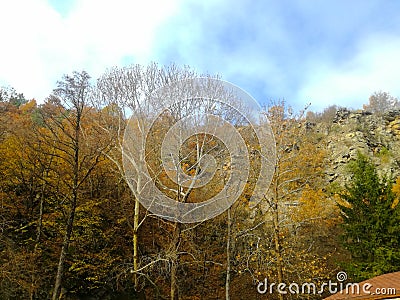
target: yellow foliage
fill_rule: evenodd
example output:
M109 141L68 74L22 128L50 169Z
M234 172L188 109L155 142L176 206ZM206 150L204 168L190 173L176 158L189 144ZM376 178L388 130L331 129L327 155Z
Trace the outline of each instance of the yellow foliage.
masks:
M37 104L35 100L33 98L32 100L26 103L21 105L19 108L19 110L23 113L31 113L37 108Z
M337 213L336 211L335 200L330 197L321 189L313 189L307 185L302 192L299 199L299 205L294 212L293 217L293 221L298 222L305 222L309 223L322 222L326 222L336 217Z
M400 177L398 177L395 184L394 185L392 189L395 194L396 194L396 198L392 204L392 206L390 207L394 208L398 205L400 198Z
M301 221L319 218L321 217L325 209L325 204L327 198L325 194L321 189L317 190L314 190L307 186L302 192L299 201L299 207L296 212L296 216L293 218L297 221Z
M345 207L350 208L352 207L350 203L346 201L341 197L339 195L335 194L334 197L336 203L340 205Z

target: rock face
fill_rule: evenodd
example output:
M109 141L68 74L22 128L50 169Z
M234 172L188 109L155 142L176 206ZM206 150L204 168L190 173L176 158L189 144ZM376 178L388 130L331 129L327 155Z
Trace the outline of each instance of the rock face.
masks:
M377 167L379 173L390 175L396 177L400 175L400 110L393 110L383 114L374 114L363 110L351 111L347 109L339 109L331 123L319 123L314 127L324 136L327 146L329 162L326 168L327 180L330 182L338 181L340 184L346 177L346 166L348 162L356 158L358 152L370 157Z

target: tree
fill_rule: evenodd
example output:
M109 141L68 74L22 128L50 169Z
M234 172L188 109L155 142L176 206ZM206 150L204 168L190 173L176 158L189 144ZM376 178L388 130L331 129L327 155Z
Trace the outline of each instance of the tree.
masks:
M23 104L27 103L27 101L23 93L18 93L14 88L10 87L3 87L1 88L0 89L0 102L6 102L17 107L21 106Z
M40 261L40 251L39 247L42 231L41 225L43 212L41 205L45 196L45 184L41 179L44 174L49 163L40 164L43 154L37 151L34 146L34 136L31 129L33 124L31 116L37 105L33 100L17 108L15 105L9 105L2 116L6 120L3 135L4 139L0 143L0 156L2 162L0 168L0 198L3 210L1 216L2 222L0 238L1 242L5 247L0 250L2 268L4 277L0 275L0 282L16 282L15 288L12 283L7 289L4 285L1 289L10 293L16 291L20 295L30 299L40 295L43 291L43 286L49 275L42 268ZM7 297L6 294L1 294L0 297Z
M151 64L144 68L139 65L123 68L115 68L105 73L98 81L97 87L99 104L105 108L111 121L101 126L106 134L116 137L113 150L106 155L115 163L120 174L130 185L133 196L134 207L133 220L125 219L132 232L133 262L130 269L133 274L133 278L135 289L138 293L141 287L139 280L140 276L144 276L148 278L146 274L147 270L152 268L154 264L167 261L171 264L170 279L171 277L170 290L171 298L177 298L177 266L179 265L177 247L181 238L179 223L175 223L172 230L171 245L164 258L158 253L152 258L139 258L139 229L145 222L148 215L155 216L146 212L140 220L140 198L144 188L153 179L157 182L159 188L170 192L175 189L174 197L187 198L190 192L183 193L182 189L171 188L160 177L167 175L161 173L158 165L160 154L160 138L174 117L179 117L183 111L189 112L188 107L173 107L174 115L163 115L164 120L153 125L152 130L151 115L166 103L150 96L156 91L169 83L177 82L194 77L194 72L188 68L180 68L174 65L160 68L157 64ZM145 174L145 170L151 162L156 163L149 168L156 171L150 174L154 177L149 179ZM183 161L179 161L180 166L179 170L183 165ZM141 266L140 260L146 262Z
M70 243L73 232L76 215L76 211L83 194L83 184L100 161L103 154L102 151L107 147L107 141L98 138L94 133L97 127L90 117L94 117L89 106L90 86L89 80L91 76L84 72L74 72L71 76L65 75L56 88L46 104L41 109L41 118L43 125L38 128L39 143L45 147L43 152L47 154L50 160L54 158L57 162L53 167L53 176L59 179L61 191L65 197L62 201L67 207L64 235L60 252L52 299L56 300L59 296L63 277L65 273L64 269Z
M341 194L341 201L338 205L342 213L344 234L342 236L343 244L350 252L352 257L350 262L346 266L349 272L355 280L361 280L386 273L400 270L400 206L394 205L396 197L395 191L392 188L392 181L387 177L379 178L375 166L364 156L359 154L355 162L350 165L350 169L352 176L351 183L346 186L345 192Z
M184 211L188 207L180 204L199 204L197 208L186 212L184 219L181 215L166 214L170 220L174 222L171 235L171 241L167 252L171 262L171 299L176 299L181 291L177 276L182 269L183 262L188 260L187 256L194 252L195 245L188 243L185 238L193 227L182 223L202 222L210 217L202 207L213 207L207 211L215 216L222 212L221 200L224 204L231 200L233 191L245 185L245 180L235 184L236 179L242 178L248 169L239 157L247 152L246 146L242 138L235 137L234 131L239 135L235 128L245 126L240 121L244 119L231 106L236 98L224 88L220 81L208 77L200 80L196 79L175 82L160 91L160 95L156 99L167 99L164 104L166 108L159 121L153 127L156 134L147 136L154 138L154 145L149 153L152 158L162 157L162 161L158 159L154 159L149 162L152 175L159 189L167 194L171 199L175 199L178 207ZM227 293L229 284L229 276L227 276ZM163 139L168 141L165 149ZM230 181L230 185L226 184L226 190L224 186L226 181ZM210 156L214 157L214 162L210 160ZM230 151L231 161L227 156ZM221 104L218 99L225 100ZM210 198L215 200L207 203ZM192 251L182 251L186 248ZM187 101L175 101L183 99Z
M0 103L3 134L0 139L0 264L3 268L0 272L0 298L49 299L56 269L68 214L70 210L70 197L71 169L67 161L67 147L61 148L70 141L68 136L60 134L57 140L50 130L52 120L64 121L65 130L70 130L63 114L71 114L72 109L62 106L59 98L54 98L37 107L34 100L18 107L8 103ZM114 277L117 267L125 263L131 249L126 228L119 220L124 217L124 213L134 211L127 205L127 187L112 170L110 161L101 156L98 163L81 185L74 221L73 231L67 253L62 284L64 290L70 294L90 295L103 299L105 291L120 292L127 292L131 285L130 280L124 276ZM81 144L82 164L82 171L90 166L92 155L97 147L100 154L109 141L102 131L99 135L97 119L102 112L86 106L81 125L83 139ZM53 125L51 128L57 132Z
M376 92L369 97L369 104L363 106L364 110L366 110L370 111L374 113L383 113L389 110L393 109L400 108L400 104L399 100L391 95L387 92L386 92L378 91L380 92Z
M277 278L279 283L284 281L284 259L283 238L286 234L288 224L294 221L290 218L291 212L290 207L297 207L303 190L310 187L311 181L315 187L318 183L317 179L322 171L322 165L324 161L324 151L316 145L312 138L312 133L307 131L307 127L305 125L304 112L294 113L292 109L283 102L281 102L271 106L267 112L268 118L271 122L277 146L277 161L273 180L270 189L266 195L266 200L272 213L274 250L276 257Z
M269 281L286 283L311 281L311 279L320 281L327 280L332 270L327 268L327 258L319 246L329 237L328 224L335 216L334 203L322 189L324 185L324 178L323 174L325 158L324 144L316 138L316 132L307 125L303 112L295 113L284 101L272 103L266 111L275 139L276 147L276 162L271 185L268 190L264 190L264 198L254 211L248 211L247 221L243 221L247 212L242 206L238 211L242 217L237 216L232 229L233 279L236 284L242 284L250 278L253 282L262 280L267 276Z

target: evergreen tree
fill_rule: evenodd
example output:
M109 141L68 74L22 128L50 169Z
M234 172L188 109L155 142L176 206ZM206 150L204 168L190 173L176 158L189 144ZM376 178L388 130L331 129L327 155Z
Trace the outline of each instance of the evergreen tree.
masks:
M341 196L343 203L339 204L343 217L343 226L344 232L342 236L343 245L351 252L351 260L346 266L347 270L354 280L361 280L373 277L381 274L388 273L400 270L400 205L395 205L394 201L396 197L392 189L392 181L387 177L380 178L377 173L375 166L365 157L359 154L357 160L350 165L352 177L352 181L350 185L346 186L346 191Z

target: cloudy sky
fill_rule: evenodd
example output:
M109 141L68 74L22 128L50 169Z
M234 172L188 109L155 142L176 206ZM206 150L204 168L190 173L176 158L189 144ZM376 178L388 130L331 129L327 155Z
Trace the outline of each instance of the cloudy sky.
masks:
M28 97L43 102L62 75L77 70L86 70L94 79L110 67L137 63L144 64L154 61L163 64L175 63L188 65L200 72L218 73L225 79L243 88L261 103L265 103L272 99L284 99L298 109L311 101L313 110L320 110L332 104L358 108L368 101L369 95L378 90L387 91L396 97L400 97L400 1L349 0L284 0L278 1L256 0L115 0L111 1L91 0L15 0L0 2L0 86L11 86Z

